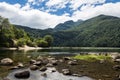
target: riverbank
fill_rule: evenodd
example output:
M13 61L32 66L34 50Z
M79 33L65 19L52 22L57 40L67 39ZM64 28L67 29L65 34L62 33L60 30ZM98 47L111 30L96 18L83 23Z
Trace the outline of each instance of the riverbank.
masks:
M44 49L41 47L31 47L26 45L23 47L13 47L9 48L5 47L1 47L0 50L25 50L23 51L35 50Z

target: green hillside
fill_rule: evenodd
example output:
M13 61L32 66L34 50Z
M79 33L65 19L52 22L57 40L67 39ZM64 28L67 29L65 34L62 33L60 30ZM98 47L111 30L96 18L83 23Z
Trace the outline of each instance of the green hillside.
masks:
M0 16L0 47L24 47L25 45L37 47L37 46L42 47L47 47L51 46L51 45L53 41L53 39L51 35L46 35L42 37L38 36L34 36L38 33L36 32L32 33L34 32L31 30L35 30L27 27L24 27L24 29L27 28L27 29L26 33L22 28L18 28L21 26L18 26L17 29L14 25L10 24L9 20L6 18L4 18ZM30 34L31 33L33 34Z
M85 21L75 22L68 21L62 24L58 24L54 29L48 29L44 30L34 29L35 30L31 29L28 30L28 28L20 27L22 28L26 31L30 33L33 37L37 36L41 37L39 36L44 36L49 34L53 36L54 37L54 41L53 46L80 46L84 47L82 46L93 47L120 47L120 18L111 16L104 15L100 15L98 16L97 16L93 18L89 19ZM70 26L71 24L73 26ZM34 33L35 35L32 34ZM67 26L68 24L69 26ZM59 25L61 26L58 26Z

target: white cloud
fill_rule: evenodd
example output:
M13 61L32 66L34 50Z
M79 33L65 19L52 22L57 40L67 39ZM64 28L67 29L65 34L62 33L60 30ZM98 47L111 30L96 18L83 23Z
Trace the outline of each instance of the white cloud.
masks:
M109 15L114 16L120 17L120 2L116 3L108 3L94 7L87 7L87 9L83 9L82 11L77 10L79 11L74 12L72 18L73 16L74 20L80 19L84 19L85 20L93 17L101 14Z
M75 20L81 19L85 20L98 15L102 14L115 16L120 17L120 2L115 3L104 3L105 2L105 0L80 0L81 1L81 3L79 1L79 0L74 0L69 0L69 2L66 0L54 0L57 1L52 4L50 3L48 4L47 2L47 6L49 5L50 7L54 5L57 5L61 3L62 5L62 1L66 1L66 3L64 4L71 3L71 5L68 7L71 7L73 8L71 9L76 9L74 12L73 11L73 15L69 15L71 14L65 11L65 13L63 15L59 16L54 14L54 15L49 13L50 9L51 10L53 9L48 8L45 13L44 9L40 10L38 9L34 9L29 6L31 6L30 3L26 3L26 5L22 7L20 4L14 4L14 5L6 3L7 2L0 2L0 15L4 17L9 18L11 23L15 24L28 26L34 28L38 28L43 29L47 28L52 27L52 28L59 23L63 23L63 22L68 20L72 20L77 21ZM79 11L78 9L75 8L78 8L75 5L79 5L77 4L79 3L81 4L79 6L82 5L82 6ZM97 3L101 3L105 4L95 6L94 4L99 4ZM29 0L29 2L33 2L36 0ZM77 3L75 3L75 1L79 2ZM41 1L45 1L43 0L38 0ZM48 0L51 1L55 1L53 0ZM72 4L75 6L72 7L72 5ZM57 11L56 9L53 11ZM70 16L72 17L69 17Z
M43 12L36 9L24 10L23 8L17 7L16 7L13 5L8 4L8 3L3 2L1 3L0 4L0 15L3 15L1 16L6 17L10 19L11 23L16 24L28 26L35 28L38 28L42 29L50 27L53 27L59 23L62 22L69 20L70 18L64 15L62 16L52 15L46 12Z
M71 6L70 6L73 10L77 10L81 5L86 4L96 4L105 3L106 0L71 0L70 2Z
M47 7L49 8L53 8L58 9L65 8L67 3L69 3L69 0L49 0L46 4Z

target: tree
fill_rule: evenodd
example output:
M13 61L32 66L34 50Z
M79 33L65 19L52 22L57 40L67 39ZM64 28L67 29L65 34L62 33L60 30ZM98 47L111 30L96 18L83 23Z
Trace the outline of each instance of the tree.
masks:
M44 40L48 43L48 47L52 45L51 44L53 43L53 37L50 35L46 35L44 38Z

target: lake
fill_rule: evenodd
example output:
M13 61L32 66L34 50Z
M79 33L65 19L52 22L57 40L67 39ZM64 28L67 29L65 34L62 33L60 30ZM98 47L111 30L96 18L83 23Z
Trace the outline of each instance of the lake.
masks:
M68 56L71 57L69 56L74 56L81 53L81 54L88 53L97 53L95 54L100 53L117 53L115 52L119 53L120 51L120 49L118 48L53 48L51 49L44 49L40 50L26 51L17 51L1 50L0 53L0 60L7 57L11 58L15 63L15 64L19 62L21 62L25 64L31 59L29 58L35 59L39 56L51 56L55 57L59 59L59 58ZM39 71L31 71L27 68L19 70L12 70L8 71L8 67L6 66L0 66L0 77L8 76L7 77L11 80L20 80L18 79L16 79L14 76L15 73L23 70L28 70L30 71L32 76L28 79L20 79L21 80L34 80L32 79L37 80L93 80L95 79L85 76L81 77L69 76L65 76L58 72L58 71L54 73L50 74L52 73L49 73L49 68L46 72L48 76L47 78L41 77L37 74L41 74L41 72Z

